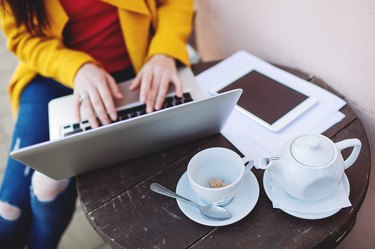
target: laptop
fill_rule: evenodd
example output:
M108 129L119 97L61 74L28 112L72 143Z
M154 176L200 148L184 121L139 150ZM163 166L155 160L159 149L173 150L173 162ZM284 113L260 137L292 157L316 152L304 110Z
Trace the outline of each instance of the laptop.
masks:
M189 68L180 68L179 75L184 84L184 98L177 98L170 90L164 104L163 109L149 113L144 112L145 106L139 102L139 93L128 91L131 80L118 84L125 98L115 103L119 118L116 122L92 130L83 113L81 124L75 123L73 103L73 96L69 95L52 100L49 104L49 119L50 141L44 142L10 152L11 157L50 177L58 180L77 175L97 169L117 164L124 161L191 141L213 134L219 133L233 110L242 92L241 89L234 90L208 97L203 94L196 83L194 75Z

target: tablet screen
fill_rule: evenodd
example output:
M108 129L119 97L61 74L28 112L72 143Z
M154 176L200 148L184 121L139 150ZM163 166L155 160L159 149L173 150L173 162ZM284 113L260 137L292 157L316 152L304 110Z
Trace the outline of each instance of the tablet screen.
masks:
M256 71L251 71L246 75L220 90L219 93L234 89L241 88L243 89L243 93L238 102L238 105L250 112L271 125L309 97Z

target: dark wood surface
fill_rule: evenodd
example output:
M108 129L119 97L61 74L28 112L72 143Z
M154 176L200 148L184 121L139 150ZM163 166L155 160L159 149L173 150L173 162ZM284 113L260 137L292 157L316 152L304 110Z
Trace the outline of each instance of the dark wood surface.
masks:
M260 194L258 202L250 214L238 222L224 227L210 227L201 225L192 221L181 212L175 200L157 194L149 190L150 183L156 182L174 190L180 177L185 171L189 160L199 151L209 147L218 146L229 148L239 153L224 137L219 134L129 161L110 167L85 174L77 177L77 188L82 207L90 223L101 237L113 248L334 248L345 238L355 224L356 216L365 197L368 186L370 173L370 156L368 140L361 123L349 107L345 106L341 111L347 115L342 121L329 129L324 134L336 142L349 138L359 138L362 143L362 150L354 166L345 171L350 181L350 200L353 206L343 209L331 217L319 220L306 220L293 217L278 209L273 209L271 202L265 194L262 182L263 171L252 169L260 185ZM325 83L320 80L295 70L282 68L300 77L313 82L327 89L331 90ZM198 73L213 65L213 63L202 63L193 67L194 74Z

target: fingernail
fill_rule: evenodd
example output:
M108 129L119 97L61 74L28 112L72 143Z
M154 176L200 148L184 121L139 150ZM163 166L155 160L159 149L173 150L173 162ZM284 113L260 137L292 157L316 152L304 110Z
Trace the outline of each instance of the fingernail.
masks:
M152 112L153 110L151 106L147 106L146 111L148 113Z
M117 119L117 113L113 112L109 114L111 115L110 116L112 121L116 121Z
M161 103L159 102L155 104L155 110L160 110L161 108Z

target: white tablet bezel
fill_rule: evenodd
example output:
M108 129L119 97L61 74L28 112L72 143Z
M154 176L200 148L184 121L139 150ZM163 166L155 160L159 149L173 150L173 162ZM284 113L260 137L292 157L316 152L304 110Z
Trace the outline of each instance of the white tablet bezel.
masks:
M277 132L283 129L301 115L316 104L318 101L318 99L310 94L304 89L302 87L298 87L298 85L292 85L285 83L287 82L285 77L278 77L270 74L261 70L251 68L250 70L246 71L239 72L231 76L234 77L230 80L227 79L220 82L210 89L211 94L215 94L222 89L227 86L233 83L240 78L254 71L262 74L267 77L271 78L271 79L308 97L302 102L286 113L276 121L272 124L267 123L266 121L247 110L237 104L235 108L237 110L241 113L245 115L264 127L274 132ZM288 74L287 72L284 73Z

